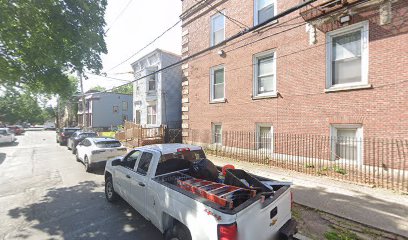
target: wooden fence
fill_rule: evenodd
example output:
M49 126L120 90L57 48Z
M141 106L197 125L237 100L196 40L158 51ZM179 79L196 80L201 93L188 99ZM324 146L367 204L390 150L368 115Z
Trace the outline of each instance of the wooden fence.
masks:
M151 144L155 144L164 143L165 128L163 126L152 128L147 128L137 124L130 122L125 122L123 130L116 133L115 138L123 143L126 147L136 147L143 146Z

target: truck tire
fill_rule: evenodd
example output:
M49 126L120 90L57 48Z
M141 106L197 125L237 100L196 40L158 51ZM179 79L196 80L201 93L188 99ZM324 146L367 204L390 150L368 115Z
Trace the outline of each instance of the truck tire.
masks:
M117 193L114 191L112 178L111 176L107 176L105 182L105 196L108 202L112 202L111 203L116 201L118 197Z
M78 152L76 152L75 156L76 154L76 161L79 162L81 161L79 157Z
M172 228L166 231L164 238L166 240L192 240L191 235L188 228L184 225L180 223L176 223Z
M92 171L92 167L90 162L89 164L89 160L87 156L85 156L84 159L85 170L86 172L90 172Z

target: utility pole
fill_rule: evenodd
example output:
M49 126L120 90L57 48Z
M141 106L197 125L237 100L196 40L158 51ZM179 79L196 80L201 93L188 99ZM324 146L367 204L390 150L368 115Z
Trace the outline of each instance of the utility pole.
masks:
M78 71L77 70L77 74L80 82L81 98L82 100L82 104L83 122L82 120L83 125L83 129L86 129L87 127L87 122L86 109L85 96L83 88L83 83L82 72Z

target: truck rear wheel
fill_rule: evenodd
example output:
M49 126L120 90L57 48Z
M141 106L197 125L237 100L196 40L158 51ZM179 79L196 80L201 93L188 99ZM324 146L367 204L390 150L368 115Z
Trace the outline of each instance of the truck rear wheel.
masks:
M191 235L188 228L184 225L180 223L176 223L172 228L166 231L165 236L165 240L191 240Z

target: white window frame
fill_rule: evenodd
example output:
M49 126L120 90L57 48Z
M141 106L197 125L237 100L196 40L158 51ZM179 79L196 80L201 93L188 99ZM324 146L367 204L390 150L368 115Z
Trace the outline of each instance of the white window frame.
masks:
M148 105L146 108L147 117L146 121L147 125L157 125L157 121L158 111L157 104L150 104L152 105ZM149 114L149 108L150 108L154 107L156 108L156 112L155 110L156 114L155 113L156 118L156 122L154 124L151 120L149 124L149 116L154 116L153 114Z
M256 133L257 149L270 151L272 154L274 151L274 138L273 134L274 132L273 125L269 123L257 123L256 126ZM271 149L269 149L261 148L261 142L259 141L260 129L262 127L269 127L271 128L270 132L271 136Z
M222 123L212 123L212 144L220 146L222 146L223 140L222 127ZM220 126L221 128L221 143L216 143L215 140L215 126Z
M253 69L253 98L274 97L278 96L277 95L277 63L276 65L277 59L277 54L275 50L270 50L268 51L256 54L253 57L253 64L254 68ZM273 55L274 76L273 85L274 91L271 92L258 94L258 66L258 59L268 56L269 55Z
M331 124L330 126L331 148L331 158L334 162L335 160L340 161L346 161L347 163L361 165L363 164L363 153L364 145L363 130L363 126L360 124ZM353 161L349 159L341 159L337 160L336 157L336 143L335 139L337 139L337 133L338 129L356 129L356 138L361 142L357 142L357 161Z
M226 96L226 90L225 92L226 86L226 76L225 72L226 70L224 66L225 65L218 65L220 66L211 67L210 72L210 102L225 102ZM215 99L214 96L214 82L215 84L214 74L216 70L219 70L222 69L224 70L224 85L223 98L219 98Z
M147 77L146 78L146 92L150 92L151 93L157 91L158 83L157 85L158 75L157 73L154 74ZM146 69L146 75L152 74L152 73L157 71L158 67L150 67ZM154 82L155 89L151 90L150 89L150 83L151 81L155 81ZM151 79L155 78L154 79L154 80Z
M258 13L260 9L257 8L259 8L258 5L258 0L254 0L254 26L258 25L259 23L259 18ZM274 5L274 16L278 15L277 14L277 0L272 0L272 1ZM274 21L272 22L276 22L278 21Z
M210 25L210 46L212 46L217 45L214 42L214 19L218 17L222 17L224 22L223 35L223 40L225 40L226 23L225 18L225 10L223 11L220 12L222 13L213 14L215 15L211 16Z
M335 30L327 33L326 38L326 90L338 90L351 89L361 87L369 87L368 82L369 53L369 21L364 21L359 23L358 23ZM340 36L356 30L361 28L361 74L362 78L360 82L340 84L333 85L332 82L332 58L333 54L332 41L333 37Z

